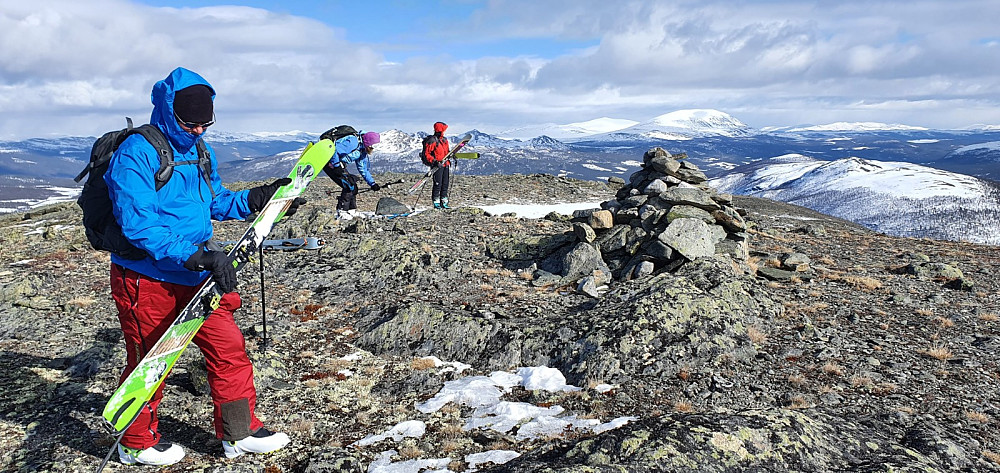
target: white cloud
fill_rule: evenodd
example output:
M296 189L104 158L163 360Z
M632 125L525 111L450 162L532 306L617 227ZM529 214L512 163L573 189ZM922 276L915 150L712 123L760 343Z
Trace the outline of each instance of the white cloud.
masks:
M505 41L592 42L557 55L491 54L459 61L444 53L387 60L382 51L407 51L406 44L367 45L348 42L348 29L361 27L350 21L324 23L315 19L247 7L155 8L121 0L23 2L0 0L0 138L40 136L46 133L98 134L109 122L83 117L111 117L116 127L121 115L146 116L151 85L179 65L203 74L218 89L219 128L234 131L321 130L338 121L371 128L426 129L434 120L445 119L456 129L498 130L530 123L571 123L604 116L642 121L680 108L716 108L755 126L844 121L877 121L941 127L1000 122L1000 56L993 19L1000 16L1000 3L987 0L948 2L929 0L830 3L783 0L735 3L721 0L678 2L567 0L550 1L496 0L484 4L456 31L435 31L445 52L467 42L503 45Z

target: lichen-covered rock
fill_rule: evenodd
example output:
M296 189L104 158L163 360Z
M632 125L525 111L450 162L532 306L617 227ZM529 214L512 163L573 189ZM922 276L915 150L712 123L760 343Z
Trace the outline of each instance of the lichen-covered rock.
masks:
M692 260L701 257L711 256L715 254L715 244L717 240L709 225L700 220L691 218L678 218L670 223L667 227L658 237L661 242L669 246L688 259Z
M581 440L569 441L550 449L532 452L491 471L510 473L608 471L635 472L663 472L842 471L963 471L975 463L968 453L931 432L927 441L909 438L913 430L890 428L873 417L836 418L822 411L771 410L735 413L675 414L658 418L649 418L630 423L623 427Z
M573 227L574 233L580 241L587 243L592 243L596 238L596 234L594 230L590 225L583 223L575 223Z
M317 448L312 451L308 462L303 471L305 473L361 473L366 471L356 453L350 450L342 448Z
M594 245L589 243L579 242L569 251L563 261L562 270L561 275L571 279L575 279L585 275L591 274L596 270L610 275L610 270L602 259L601 254Z

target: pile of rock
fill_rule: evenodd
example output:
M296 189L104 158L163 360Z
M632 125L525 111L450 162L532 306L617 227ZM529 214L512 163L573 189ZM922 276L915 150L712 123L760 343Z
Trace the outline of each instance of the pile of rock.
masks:
M720 194L706 184L708 178L696 166L685 160L686 155L673 156L661 148L653 148L645 153L641 170L631 175L628 184L619 179L616 198L603 203L601 210L577 211L573 216L575 234L580 243L592 247L588 249L578 244L570 253L599 253L611 276L620 280L628 280L662 271L675 271L686 262L702 257L725 255L744 263L748 258L748 237L744 211L733 207L731 194ZM571 264L563 267L564 276L571 276ZM600 274L592 283L601 284Z

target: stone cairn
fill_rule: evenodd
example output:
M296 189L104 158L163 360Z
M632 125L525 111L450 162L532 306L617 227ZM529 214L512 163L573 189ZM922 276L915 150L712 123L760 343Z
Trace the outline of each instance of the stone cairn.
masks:
M628 183L612 176L608 184L621 186L614 199L603 203L600 209L578 211L573 213L574 233L579 241L597 249L611 276L619 280L629 280L662 271L674 272L686 262L702 257L724 256L745 264L748 258L748 236L744 210L733 207L731 194L720 193L706 184L708 178L696 166L685 160L686 154L673 155L658 147L645 152L641 170L631 175ZM607 282L599 275L581 280L580 291L587 292L582 286Z

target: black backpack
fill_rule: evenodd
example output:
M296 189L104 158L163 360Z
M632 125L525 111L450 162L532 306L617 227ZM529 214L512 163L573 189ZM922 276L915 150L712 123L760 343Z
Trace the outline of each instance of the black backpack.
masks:
M433 166L435 163L431 161L429 156L425 153L430 144L436 146L442 142L436 135L429 135L423 139L422 144L421 150L419 154L422 163L426 166Z
M137 260L146 258L147 253L131 244L124 235L112 211L112 205L104 177L115 151L127 137L133 134L140 134L156 149L160 159L160 165L154 176L157 191L162 188L170 178L175 166L185 164L198 164L201 168L214 200L215 194L211 184L211 156L206 146L200 138L197 142L198 160L174 161L172 149L167 139L157 127L147 124L134 129L131 118L127 118L127 128L109 132L97 139L92 148L90 161L74 180L79 183L89 172L89 176L77 201L83 212L83 222L86 234L93 248L113 253L125 259Z
M325 132L320 136L320 140L328 139L334 142L344 137L351 135L358 137L358 147L361 147L361 138L359 132L349 125L339 125ZM336 163L334 159L327 165L333 167ZM343 162L340 164L348 164Z
M358 131L349 125L340 125L324 132L320 137L320 140L329 139L334 142L335 142L339 139L349 135L359 136Z

